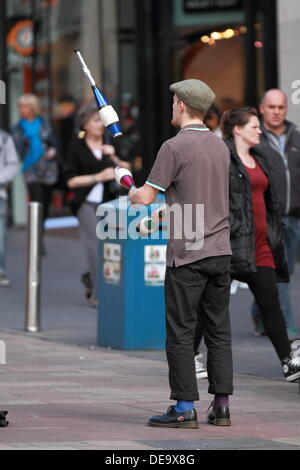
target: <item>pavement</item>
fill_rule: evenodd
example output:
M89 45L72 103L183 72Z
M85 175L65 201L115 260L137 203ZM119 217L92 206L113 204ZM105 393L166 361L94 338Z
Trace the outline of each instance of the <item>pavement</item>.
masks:
M0 450L75 450L146 451L249 450L300 450L300 402L299 385L287 383L283 378L279 362L267 338L253 336L248 312L252 298L247 290L240 289L231 299L235 392L230 401L232 426L223 428L205 424L205 414L213 396L207 394L207 380L198 380L200 400L197 404L199 430L188 430L152 428L147 426L148 417L163 411L170 405L167 364L164 351L124 351L98 346L96 336L97 312L86 303L79 277L85 269L83 256L77 229L47 231L46 240L47 256L43 257L42 282L42 330L37 333L24 332L25 231L13 229L9 231L8 264L12 287L0 290L0 340L6 344L6 365L0 365L0 409L8 410L9 427L0 428ZM299 290L300 270L298 264L292 287L293 300L299 322Z

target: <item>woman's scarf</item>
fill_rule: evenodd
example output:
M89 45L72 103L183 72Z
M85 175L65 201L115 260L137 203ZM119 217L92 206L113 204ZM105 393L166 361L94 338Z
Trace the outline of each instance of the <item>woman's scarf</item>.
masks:
M33 121L29 121L25 119L21 119L19 123L24 135L29 141L29 150L25 156L23 164L21 170L23 172L27 171L33 165L38 162L45 152L45 147L42 141L41 136L42 119L40 117L36 117Z

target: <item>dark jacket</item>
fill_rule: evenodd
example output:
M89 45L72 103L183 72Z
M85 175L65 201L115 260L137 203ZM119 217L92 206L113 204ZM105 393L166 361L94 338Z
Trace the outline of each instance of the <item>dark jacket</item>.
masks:
M13 138L19 155L21 160L23 161L27 152L28 152L29 144L26 137L25 137L19 121L12 127L11 132ZM46 147L53 147L57 149L58 145L51 126L49 122L42 118L41 135L41 139Z
M230 172L230 217L232 258L231 267L232 277L244 281L243 276L256 271L255 233L252 200L252 189L248 173L237 153L233 139L226 139L225 142L229 149L231 157ZM275 189L270 173L266 159L255 150L252 154L259 164L269 180L269 185L265 193L265 197L267 216L267 222L268 240L275 260L277 278L278 282L286 282L289 280L288 271L285 259L281 218L282 216Z
M24 173L25 179L27 183L40 183L48 185L52 185L56 183L58 178L58 157L48 160L43 156L40 160L31 167ZM12 128L11 133L18 153L21 161L23 161L29 149L29 142L23 131L19 121ZM40 137L46 149L52 147L58 150L58 145L52 127L48 121L41 117L42 121L41 132Z
M271 173L273 179L284 215L294 216L300 219L300 133L294 124L285 120L286 132L286 139L284 152L282 155L274 144L263 124L260 126L263 133L261 136L261 141L259 145L255 147L259 153L264 155L268 162Z
M75 138L68 147L67 155L64 166L64 175L66 183L70 179L77 176L88 175L95 174L102 171L107 168L115 166L108 155L103 155L102 160L97 160L87 145L84 139ZM91 190L97 183L84 187L72 189L70 195L69 203L73 214L75 215ZM104 184L103 203L111 199L110 183L108 182Z

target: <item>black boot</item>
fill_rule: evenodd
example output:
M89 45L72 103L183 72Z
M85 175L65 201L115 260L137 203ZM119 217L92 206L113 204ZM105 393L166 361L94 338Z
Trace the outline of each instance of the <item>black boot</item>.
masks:
M213 425L220 426L230 426L231 424L229 408L228 406L224 406L214 407L214 402L212 402L208 410L207 416L206 418L208 423Z
M81 275L81 281L85 288L85 295L87 299L90 299L92 294L92 289L93 287L89 272L86 272Z
M6 411L0 411L0 427L5 427L10 423L6 420L6 416L8 412Z

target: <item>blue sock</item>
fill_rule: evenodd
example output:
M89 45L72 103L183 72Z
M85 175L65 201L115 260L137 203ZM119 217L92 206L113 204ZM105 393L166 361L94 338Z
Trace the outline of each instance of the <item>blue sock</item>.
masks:
M192 401L178 400L176 405L175 407L175 411L178 412L184 412L190 410L194 408L194 402Z

